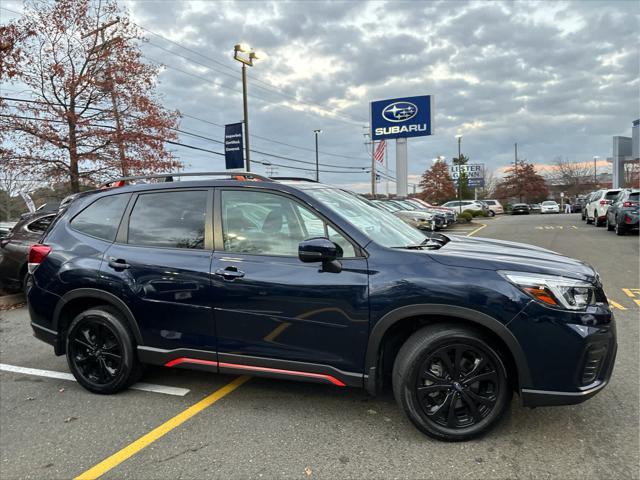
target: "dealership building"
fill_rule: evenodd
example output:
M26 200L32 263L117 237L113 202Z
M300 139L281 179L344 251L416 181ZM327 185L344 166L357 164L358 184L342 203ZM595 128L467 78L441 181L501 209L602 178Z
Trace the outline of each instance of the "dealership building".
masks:
M613 150L611 159L612 163L613 182L612 183L613 188L620 188L625 186L625 166L631 163L640 163L640 119L636 119L632 125L632 137L618 136L613 136ZM634 187L639 186L634 184Z

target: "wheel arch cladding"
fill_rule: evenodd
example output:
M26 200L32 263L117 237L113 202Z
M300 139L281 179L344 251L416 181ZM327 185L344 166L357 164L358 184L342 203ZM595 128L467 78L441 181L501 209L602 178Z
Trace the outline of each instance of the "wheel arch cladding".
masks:
M141 333L134 316L129 308L121 299L110 293L102 290L89 288L80 288L68 292L62 296L55 308L53 318L53 326L54 330L58 331L58 344L55 348L58 355L64 354L64 333L75 316L87 309L103 305L108 305L118 310L130 329L138 345L143 345L143 341Z
M494 318L481 312L463 307L441 304L419 304L400 307L384 315L372 328L367 347L365 362L365 372L366 376L365 385L368 392L374 396L379 389L384 371L383 358L383 348L394 332L403 331L396 339L399 347L408 336L422 326L440 322L459 322L466 325L475 326L499 341L500 345L511 358L506 360L511 360L518 381L515 386L518 390L530 384L530 374L525 355L518 341L505 325Z

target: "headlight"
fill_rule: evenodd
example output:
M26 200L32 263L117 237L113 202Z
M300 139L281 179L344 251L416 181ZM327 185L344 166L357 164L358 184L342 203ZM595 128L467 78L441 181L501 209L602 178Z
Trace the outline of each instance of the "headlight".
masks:
M539 302L549 306L571 310L583 310L589 305L595 304L595 288L593 284L578 280L559 276L519 272L504 272L497 272L512 283Z

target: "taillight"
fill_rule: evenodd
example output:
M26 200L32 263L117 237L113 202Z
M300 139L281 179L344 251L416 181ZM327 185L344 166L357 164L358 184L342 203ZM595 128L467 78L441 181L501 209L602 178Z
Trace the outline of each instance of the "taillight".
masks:
M601 205L606 205L610 203L612 201L608 200L602 200L598 203Z
M44 260L51 251L52 250L50 246L39 244L35 244L29 249L28 264L28 271L32 274L40 263Z
M636 202L627 201L623 203L623 207L631 207L638 206L638 204L640 203Z

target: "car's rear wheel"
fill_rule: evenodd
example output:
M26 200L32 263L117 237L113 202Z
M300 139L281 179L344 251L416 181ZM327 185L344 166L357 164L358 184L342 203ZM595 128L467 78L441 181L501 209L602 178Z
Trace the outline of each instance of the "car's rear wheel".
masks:
M427 326L412 335L401 348L395 361L393 371L393 387L395 398L413 424L424 433L434 438L447 441L463 441L482 435L495 425L509 406L512 392L507 380L507 372L498 352L484 335L471 329L448 324Z
M92 308L81 313L73 320L67 332L66 351L69 368L78 382L89 391L102 394L110 394L123 390L139 379L142 373L142 367L135 354L135 342L121 315L115 308L108 306L100 306Z
M626 232L625 231L624 227L616 220L615 226L614 227L616 235L620 236L624 236Z
M605 224L607 231L613 231L615 227L615 225L612 225L609 221L609 217L607 214Z

